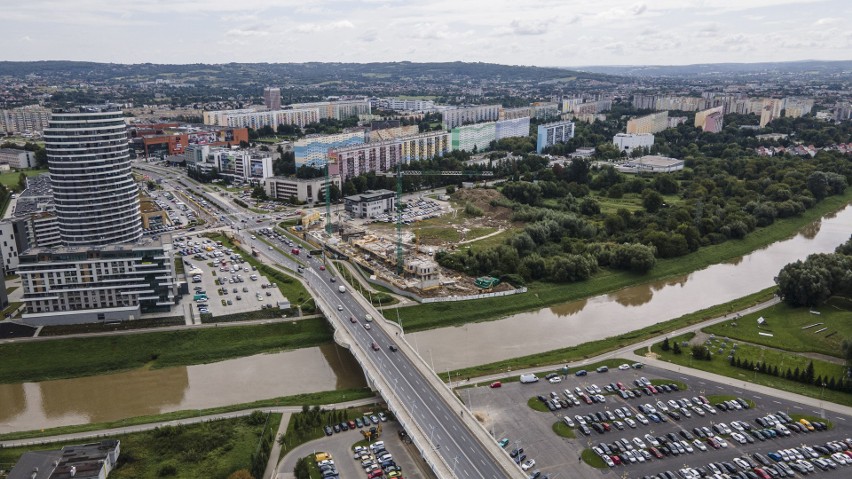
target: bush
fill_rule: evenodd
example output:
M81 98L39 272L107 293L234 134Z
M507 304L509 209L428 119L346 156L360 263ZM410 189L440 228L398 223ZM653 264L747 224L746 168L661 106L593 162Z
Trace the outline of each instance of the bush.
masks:
M161 464L157 471L157 477L164 477L173 476L177 474L177 467L174 463L170 462L165 463Z

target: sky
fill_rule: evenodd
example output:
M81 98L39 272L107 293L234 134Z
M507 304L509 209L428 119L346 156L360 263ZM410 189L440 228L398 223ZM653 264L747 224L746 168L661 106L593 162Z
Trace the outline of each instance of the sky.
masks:
M852 59L852 29L847 28L852 15L852 0L327 0L0 0L4 48L0 52L0 60L73 60L124 63L170 63L285 62L474 61L515 65L556 66L620 65L665 65L706 63Z

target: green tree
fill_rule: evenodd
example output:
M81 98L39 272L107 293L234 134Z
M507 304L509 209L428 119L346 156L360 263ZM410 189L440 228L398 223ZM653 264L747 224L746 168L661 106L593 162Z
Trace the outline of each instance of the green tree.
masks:
M18 191L22 191L26 189L27 183L27 177L25 173L24 172L20 172L18 178L17 187Z
M677 341L675 341L673 346L672 350L674 354L678 355L682 354L682 351L680 345Z
M668 338L669 337L665 337L661 344L661 350L667 352L672 349Z
M267 194L263 186L257 185L252 189L251 197L259 200L264 201L268 200Z
M663 205L665 200L661 194L654 190L650 189L647 189L642 192L643 205L646 210L650 213L656 213Z

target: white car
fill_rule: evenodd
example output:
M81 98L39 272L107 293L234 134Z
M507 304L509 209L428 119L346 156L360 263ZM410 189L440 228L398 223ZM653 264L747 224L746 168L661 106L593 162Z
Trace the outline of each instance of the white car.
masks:
M555 376L551 378L547 381L552 384L560 383L562 380L562 378L558 376Z
M525 471L535 466L536 463L534 459L529 459L522 464L522 469Z
M695 448L702 451L707 451L707 447L703 442L698 439L695 439L692 443Z
M717 435L715 437L714 435L714 440L717 441L722 448L726 448L728 447L728 443L721 437Z
M630 369L630 365L625 363L623 364L622 364L617 368L620 370L626 370Z
M343 307L342 305L338 305L337 307L338 311L343 311Z

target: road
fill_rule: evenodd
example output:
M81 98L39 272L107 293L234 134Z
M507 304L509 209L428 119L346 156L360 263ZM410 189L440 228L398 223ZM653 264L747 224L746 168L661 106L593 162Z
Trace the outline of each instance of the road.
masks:
M398 337L398 333L383 325L384 319L374 308L368 308L347 288L345 293L339 293L339 287L345 283L341 280L331 281L332 273L326 269L321 256L308 257L307 252L299 259L305 265L304 279L313 296L331 306L332 311L326 311L333 326L346 328L369 362L365 367L367 374L376 373L381 374L385 383L391 386L398 402L418 424L420 430L428 432L428 446L439 455L455 477L472 478L507 478L507 468L513 476L521 477L520 469L505 465L508 459L496 444L485 445L463 418L467 411L460 401L448 401L446 394L450 391L437 391L442 386L433 372L423 372L422 359L408 356L414 352ZM297 265L292 259L274 250L263 248L258 239L252 240L250 232L242 231L239 235L246 244L257 246L262 258L295 270ZM365 318L369 312L375 319L367 330ZM394 398L386 397L390 406ZM393 345L398 351L391 351Z

